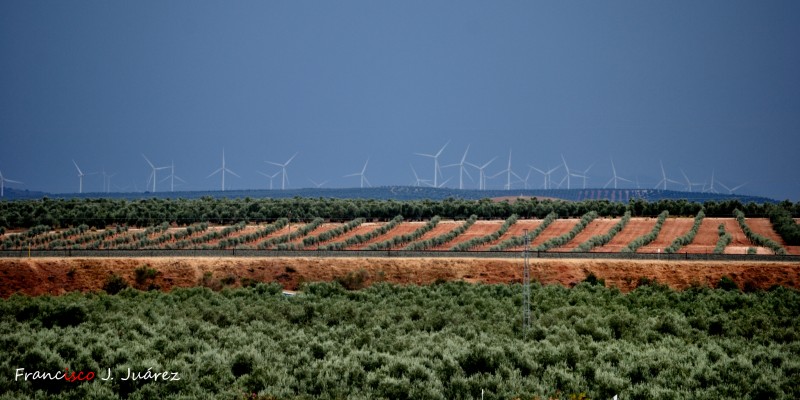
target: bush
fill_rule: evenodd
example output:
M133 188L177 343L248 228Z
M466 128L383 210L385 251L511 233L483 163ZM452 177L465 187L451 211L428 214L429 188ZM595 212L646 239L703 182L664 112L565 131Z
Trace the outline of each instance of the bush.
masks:
M713 252L715 254L723 254L725 249L730 243L732 240L732 235L726 232L724 224L719 224L718 228L718 232L719 238Z
M621 252L626 253L635 253L640 247L645 246L655 240L660 232L662 226L669 214L666 210L660 213L657 220L655 225L650 232L635 239L630 243L629 243L627 247L623 248Z
M533 249L532 251L546 251L552 248L563 246L571 240L599 215L594 211L590 211L584 215L578 223L568 232L557 237L551 238Z
M501 251L513 247L525 245L525 234L507 239L491 248L492 251ZM554 212L547 215L539 226L528 234L528 240L533 241L537 237L553 222L559 217Z
M498 239L507 232L510 227L517 222L517 215L515 214L506 219L499 229L495 232L484 236L471 239L469 241L463 242L451 248L452 251L467 251L474 247L480 246L480 245L491 242Z
M786 255L786 250L780 244L772 240L754 232L750 229L746 222L744 213L737 209L734 212L738 223L748 239L755 245L769 248L777 255ZM748 254L750 254L750 250L748 248ZM755 254L755 250L754 252L751 254Z
M691 243L696 235L705 216L704 210L699 211L694 220L694 223L691 229L685 234L673 240L673 241L665 250L666 253L675 253L681 248Z
M610 229L608 233L600 235L593 236L574 249L573 252L590 252L593 248L605 245L612 240L614 236L624 228L630 220L631 216L631 211L626 211L621 220Z
M727 290L739 290L738 286L733 279L727 276L722 276L719 281L718 280L717 287L718 289Z
M123 278L115 274L111 274L107 279L102 289L107 293L113 295L117 294L121 291L129 287L128 282Z

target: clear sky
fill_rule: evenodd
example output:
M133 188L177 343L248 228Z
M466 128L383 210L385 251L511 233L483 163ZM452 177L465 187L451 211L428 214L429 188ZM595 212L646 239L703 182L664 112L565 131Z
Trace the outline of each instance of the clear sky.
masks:
M561 153L575 172L590 167L588 186L602 187L610 177L612 156L619 175L651 188L661 179L660 159L671 179L683 181L682 168L692 181L709 183L711 175L729 187L745 184L738 192L800 201L800 3L796 1L230 1L7 1L0 2L0 169L5 177L25 183L14 188L77 193L79 181L72 159L86 172L113 172L112 188L143 191L150 172L142 153L160 167L173 162L186 190L220 189L220 176L206 177L220 166L224 147L227 166L241 177L225 177L230 189L258 189L270 185L257 171L271 174L279 170L265 161L283 162L298 152L288 169L291 187L311 187L310 179L330 187L358 186L359 178L342 176L359 172L368 157L367 179L374 185L413 184L411 165L426 179L433 179L433 161L412 153L433 153L450 140L441 157L442 165L458 162L469 144L467 161L480 164L499 156L486 172L491 175L506 167L509 149L513 147L512 168L524 178L531 165L543 169L561 164ZM103 191L100 174L85 176L84 191ZM457 186L456 168L442 170L449 186ZM534 171L529 184L542 185L542 177ZM503 187L500 178L488 182L489 187ZM162 181L156 191L169 190Z

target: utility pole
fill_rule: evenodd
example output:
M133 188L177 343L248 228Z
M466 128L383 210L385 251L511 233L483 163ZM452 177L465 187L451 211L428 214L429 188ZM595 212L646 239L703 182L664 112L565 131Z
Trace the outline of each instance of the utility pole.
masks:
M522 327L523 339L526 339L528 330L530 329L531 312L530 307L530 278L529 255L529 241L528 230L524 229L524 237L525 245L523 253L524 253L523 281L522 322Z

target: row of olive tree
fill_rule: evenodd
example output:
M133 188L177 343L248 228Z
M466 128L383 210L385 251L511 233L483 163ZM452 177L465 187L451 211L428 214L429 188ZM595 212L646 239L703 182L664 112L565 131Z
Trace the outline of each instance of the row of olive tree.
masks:
M431 220L427 222L422 226L411 233L395 236L389 239L379 242L373 243L367 246L365 250L382 250L400 246L420 238L426 233L433 229L440 221L440 216L434 216Z
M320 247L324 250L343 250L349 247L368 241L384 234L385 234L399 225L403 220L403 215L398 215L387 223L382 225L371 231L364 234L360 234L350 237L343 241L330 243Z
M734 212L739 225L745 234L745 235L754 245L766 247L772 250L776 255L785 255L786 251L783 246L773 240L759 234L751 230L751 229L746 222L744 213L737 209Z
M511 248L525 245L526 239L525 233L524 235L515 236L507 239L491 247L490 250L495 251L502 251ZM543 219L542 223L533 230L527 234L527 240L532 241L536 239L548 226L558 218L558 216L555 212L549 214Z
M631 214L628 210L619 221L605 234L594 235L573 249L573 252L588 252L597 247L602 246L608 243L627 225L631 218Z
M477 221L477 216L473 214L463 223L454 229L448 232L429 239L412 243L405 247L404 250L421 251L441 246L454 240L454 239L462 234Z
M451 250L456 251L467 251L473 248L499 239L502 235L506 233L510 227L516 223L518 219L516 213L505 220L504 222L498 230L490 234L484 236L473 238L467 241L458 244L452 247Z
M726 232L725 225L721 223L718 227L718 240L712 254L723 254L726 247L730 244L732 240L732 236L730 233Z
M319 235L309 236L303 239L302 244L303 247L311 246L326 242L342 235L361 225L365 222L365 218L356 218L344 224L321 233ZM297 249L294 245L291 249Z
M774 206L769 214L769 217L773 227L778 234L783 238L787 245L794 246L800 245L800 225L792 218L792 214L785 208L780 206Z
M299 227L295 231L291 231L291 226L289 233L276 237L271 238L261 242L257 245L259 249L266 249L273 248L282 249L281 245L285 244L299 238L306 236L311 232L316 229L324 223L324 219L320 218L316 218L309 223Z
M652 230L648 233L641 236L635 239L620 251L626 253L632 253L636 252L639 248L648 244L655 240L660 232L662 226L669 214L669 212L665 210L659 214L655 225Z
M559 236L551 238L531 250L533 251L544 251L567 244L570 241L599 215L594 211L590 211L582 217L576 225L568 232Z
M675 253L683 247L691 243L694 239L700 227L705 216L704 210L700 210L696 216L692 227L687 233L676 238L673 241L665 250L666 253Z

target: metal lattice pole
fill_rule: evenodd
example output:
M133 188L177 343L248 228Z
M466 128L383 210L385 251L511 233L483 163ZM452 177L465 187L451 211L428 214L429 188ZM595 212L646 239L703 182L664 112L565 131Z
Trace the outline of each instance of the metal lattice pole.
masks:
M522 323L523 338L526 339L527 333L530 328L531 311L530 302L530 278L529 255L529 240L528 231L527 228L524 232L524 239L525 243L524 254L523 282Z

